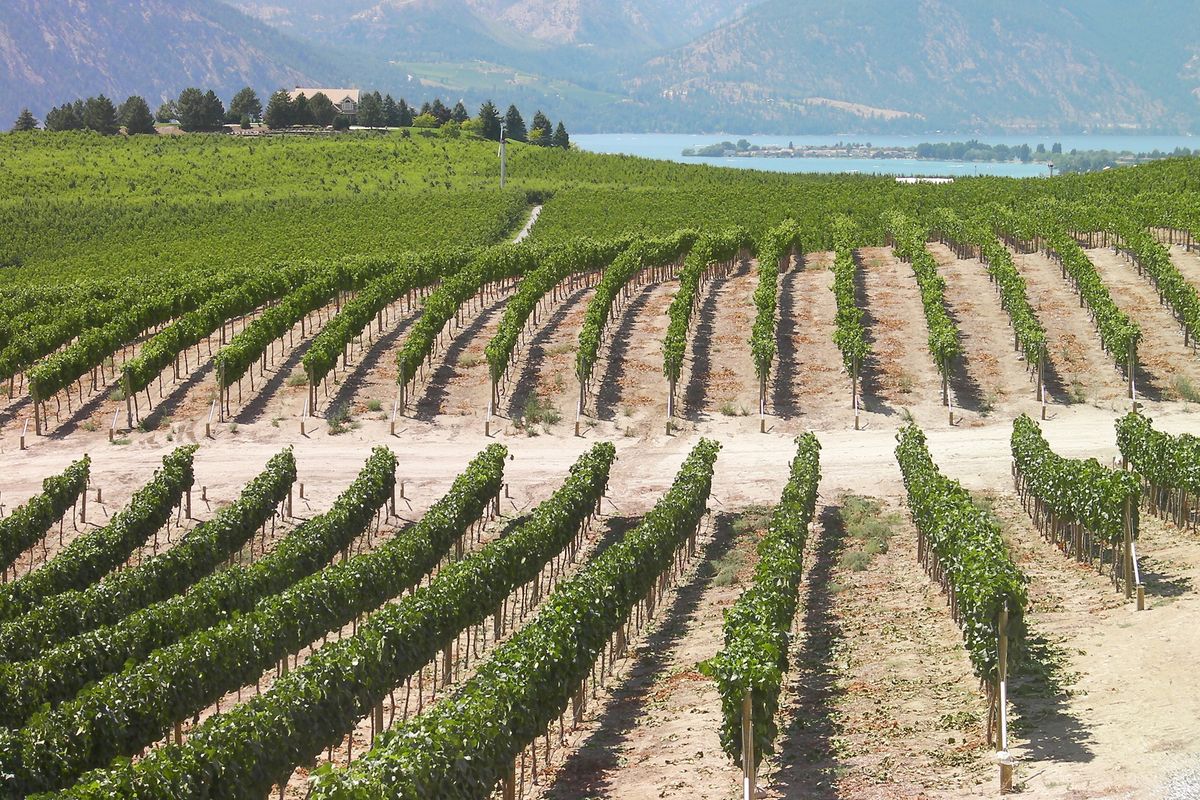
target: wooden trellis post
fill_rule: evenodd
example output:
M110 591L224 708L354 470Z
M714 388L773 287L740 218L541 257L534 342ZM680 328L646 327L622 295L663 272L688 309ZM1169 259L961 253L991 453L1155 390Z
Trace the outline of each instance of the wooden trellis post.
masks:
M1000 611L998 623L998 671L997 696L998 708L997 723L999 732L998 743L999 747L998 758L1000 773L1000 790L1002 794L1011 792L1013 788L1013 762L1008 753L1007 726L1007 671L1008 649L1008 608L1006 600Z
M742 756L743 778L743 800L755 800L756 790L756 765L754 755L753 720L752 690L747 689L742 701Z

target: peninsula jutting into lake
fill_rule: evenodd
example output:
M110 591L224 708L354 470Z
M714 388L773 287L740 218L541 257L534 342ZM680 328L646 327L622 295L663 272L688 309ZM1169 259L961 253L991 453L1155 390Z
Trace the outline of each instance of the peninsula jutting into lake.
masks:
M868 142L839 142L832 144L786 145L755 145L743 138L735 142L725 141L706 146L686 148L681 152L684 157L715 158L748 158L883 159L956 161L972 163L1016 162L1025 163L1043 163L1064 172L1088 172L1116 166L1137 164L1173 156L1189 156L1193 152L1187 148L1177 148L1172 151L1135 152L1130 150L1070 150L1065 152L1060 144L1015 145L982 143L975 139L962 142L921 143L914 146L902 145L875 146Z

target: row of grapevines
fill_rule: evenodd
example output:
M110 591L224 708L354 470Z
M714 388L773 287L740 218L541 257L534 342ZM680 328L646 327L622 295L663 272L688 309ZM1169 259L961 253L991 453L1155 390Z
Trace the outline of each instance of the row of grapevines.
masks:
M380 738L374 748L346 770L326 770L315 778L311 797L321 800L336 798L476 798L489 796L516 756L564 710L613 633L626 622L634 605L648 594L699 525L705 511L719 444L703 438L685 461L670 490L643 519L639 526L554 590L534 620L499 647L468 682L430 710Z
M79 692L84 686L189 635L251 610L260 599L284 590L302 578L324 568L333 557L352 543L356 530L349 522L380 507L393 487L396 457L387 448L376 448L354 482L340 495L328 513L307 521L284 537L272 551L249 566L234 566L212 574L193 585L188 592L144 608L113 624L79 635L41 654L38 658L15 664L0 664L0 726L17 727L44 704L55 705Z
M110 296L80 298L75 304L57 308L52 318L39 320L12 332L9 340L0 351L0 380L9 379L52 354L87 330L101 326L120 314L127 311L131 304L128 298L114 298Z
M1024 633L1023 612L1026 602L1026 578L1013 562L995 522L974 503L969 493L957 482L942 476L929 454L924 433L913 424L899 431L896 453L906 489L910 512L917 529L932 549L942 572L953 590L966 648L975 673L981 681L994 681L998 676L998 615L1006 603L1009 611L1008 637L1018 650Z
M135 394L149 386L162 370L173 363L183 351L202 342L230 319L250 313L263 304L295 289L303 279L303 272L294 269L274 270L248 278L238 285L220 292L205 302L198 308L183 315L144 343L138 355L122 366L122 382L127 395Z
M142 608L180 593L211 572L227 558L238 551L271 516L276 508L288 495L296 477L296 467L292 449L288 448L270 459L262 473L249 483L235 502L225 507L210 521L202 523L187 533L170 549L132 569L124 570L84 589L65 592L48 599L26 614L0 627L0 660L18 661L34 658L41 652L81 633L114 623Z
M661 239L640 239L618 256L604 272L586 309L578 340L579 346L576 356L576 375L582 384L590 379L599 351L602 336L616 300L626 285L644 270L673 263L685 256L697 239L697 234L691 231L679 231L672 236Z
M929 332L928 346L940 373L945 377L949 373L953 360L961 354L961 345L957 328L947 311L944 295L946 285L938 270L936 261L925 247L926 230L912 219L898 212L890 212L885 217L887 227L893 238L896 253L903 260L909 262L917 279Z
M1110 227L1120 238L1124 248L1133 258L1139 269L1147 272L1153 281L1161 299L1167 303L1184 329L1186 339L1190 342L1200 342L1200 296L1194 286L1185 279L1170 257L1169 251L1142 227L1125 219L1119 219Z
M336 366L337 360L343 354L348 343L365 329L372 319L399 298L414 290L426 288L462 269L474 255L468 251L411 255L403 258L395 270L371 282L330 321L315 338L301 361L311 385L317 385Z
M1133 412L1116 421L1117 442L1122 455L1143 478L1155 487L1175 489L1194 494L1200 494L1200 438L1186 433L1175 436L1154 429L1150 420L1139 413Z
M577 461L564 485L509 534L462 560L442 567L429 584L377 612L350 638L323 646L295 671L277 680L268 691L195 729L184 746L160 748L135 765L124 764L86 779L63 796L79 798L109 797L156 798L165 796L239 799L264 796L272 785L283 783L298 764L306 763L340 739L395 687L412 676L467 627L484 621L512 591L536 578L549 560L577 539L606 486L616 449L609 443L599 443Z
M786 266L784 261L798 252L801 246L799 225L789 218L775 228L767 232L756 245L758 268L758 281L753 297L757 311L749 342L757 376L762 387L767 382L776 350L776 314L778 302L778 282L781 266Z
M0 569L6 570L22 552L32 546L44 536L53 523L63 517L86 489L90 474L90 459L86 456L71 464L62 474L44 479L42 486L42 493L34 497L11 513L9 517L0 520Z
M11 736L0 748L19 754L0 769L12 778L0 777L0 791L25 793L66 788L89 769L106 765L115 757L133 754L163 737L172 723L197 713L231 691L257 681L267 668L331 631L337 630L416 584L469 529L500 491L507 448L493 443L472 464L467 475L431 511L431 519L389 540L377 549L319 571L277 595L262 599L252 611L214 628L201 631L150 655L146 660L104 678L77 697L32 720L29 726ZM342 529L340 535L349 539L365 530L377 508L390 494L393 475L387 474L342 515L335 509L326 520Z
M803 572L803 556L808 530L814 514L820 477L819 442L814 434L808 432L797 438L798 449L780 503L773 512L767 533L757 544L758 559L753 585L742 594L724 618L724 648L702 668L715 679L720 693L723 717L719 736L724 750L737 761L742 757L741 725L743 697L751 691L755 764L759 763L764 753L773 751L777 728L775 720L783 675L789 663L789 633L799 602L798 590Z
M527 321L539 302L560 283L572 275L594 271L613 261L619 253L630 245L629 239L623 238L600 242L585 238L551 249L540 265L525 276L514 295L508 302L496 333L485 348L492 383L498 383L511 362L514 349Z
M1131 472L1108 469L1094 459L1080 460L1067 459L1053 452L1035 421L1023 414L1014 420L1011 447L1017 473L1025 488L1041 501L1061 519L1076 522L1111 544L1122 540L1124 529L1124 516L1126 501L1131 499L1131 513L1136 515L1141 483L1139 476Z
M834 341L841 353L846 371L857 382L858 372L871 351L863 321L863 311L856 303L856 273L857 267L854 251L859 235L858 228L848 216L840 215L833 220L834 262L833 266L834 278L833 291L835 296L836 310Z
M1130 354L1134 353L1141 336L1140 327L1118 308L1093 265L1077 242L1072 238L1059 221L1053 206L1041 205L1029 213L1021 226L1027 232L1032 231L1041 237L1047 249L1056 255L1061 264L1065 276L1070 276L1083 301L1089 309L1099 332L1102 347L1120 363L1124 363ZM1016 230L1006 232L1017 234Z
M741 251L752 245L749 233L743 228L735 228L715 233L701 235L688 252L679 275L679 289L672 300L668 310L669 321L663 344L663 372L673 387L681 374L686 348L687 335L690 327L692 316L699 302L700 283L706 272L715 264L733 261Z
M194 310L216 293L226 289L236 280L232 273L182 288L161 291L115 314L102 325L84 330L70 345L43 358L29 370L30 392L35 402L44 401L86 375L123 347L133 342L146 331Z
M101 528L78 536L43 566L0 588L0 621L11 620L31 610L57 594L87 587L121 564L156 531L166 523L182 495L193 483L192 461L197 445L179 447L163 458L163 464L150 482L135 493L127 506Z
M488 247L464 268L441 283L437 290L426 298L422 314L410 329L397 355L398 383L405 385L415 377L422 362L431 355L436 339L448 322L470 298L484 291L488 285L520 276L533 269L543 254L540 249L530 245L506 244Z
M991 279L999 288L1002 308L1008 313L1017 341L1028 363L1034 363L1040 358L1046 343L1046 333L1030 306L1025 280L1016 268L1010 251L1000 243L989 226L976 219L964 220L950 209L944 207L935 210L930 217L936 229L946 238L960 245L972 245L978 247Z

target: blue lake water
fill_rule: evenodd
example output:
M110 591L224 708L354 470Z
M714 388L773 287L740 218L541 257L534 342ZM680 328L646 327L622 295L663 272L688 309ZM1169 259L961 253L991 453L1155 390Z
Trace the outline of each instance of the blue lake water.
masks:
M578 134L571 138L581 149L595 152L624 154L670 161L794 173L858 173L862 174L963 176L979 174L1012 177L1046 176L1049 170L1044 164L951 162L931 160L832 158L759 158L751 157L707 158L683 157L683 149L745 138L753 145L831 145L840 142L869 143L878 146L915 146L923 142L949 142L976 139L986 144L1031 145L1044 144L1048 151L1055 142L1061 143L1064 150L1129 150L1134 152L1171 151L1178 147L1200 148L1200 137L1148 135L1058 135L1054 136L1008 135L985 136L981 135L806 135L784 136L726 134Z

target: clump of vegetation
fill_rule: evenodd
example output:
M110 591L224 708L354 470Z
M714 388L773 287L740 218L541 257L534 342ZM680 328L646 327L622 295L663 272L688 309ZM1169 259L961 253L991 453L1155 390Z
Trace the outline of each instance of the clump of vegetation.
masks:
M916 384L914 378L906 372L903 372L898 375L897 382L898 390L903 394L909 394L913 392Z
M725 401L718 409L721 414L728 417L736 417L747 416L749 412L742 406L737 405L732 401Z
M528 436L535 436L539 434L538 426L549 427L554 425L561 421L561 413L548 401L535 395L528 398L520 415L513 420L518 430L524 430Z
M380 400L372 398L368 400L366 404L369 411L374 412L380 412L382 409L382 404Z
M844 498L837 513L846 532L849 545L841 557L840 563L843 568L856 572L865 570L876 555L887 552L889 541L901 519L895 512L884 513L882 505L877 499L850 495Z
M1067 403L1073 405L1087 403L1087 396L1083 384L1077 379L1072 379L1070 387L1067 396Z
M739 576L746 564L746 555L754 545L749 543L739 546L739 540L754 536L758 532L764 530L769 523L771 511L770 507L754 505L748 507L733 519L731 529L733 540L728 550L713 562L713 574L712 583L716 586L728 586L736 584Z
M307 385L308 379L303 371L296 371L287 377L286 384L289 387L298 387Z
M354 423L349 406L345 403L341 403L334 407L327 416L327 424L330 435L339 435L349 431L354 427Z
M1177 397L1189 403L1200 403L1200 392L1187 376L1180 374L1175 376L1172 382L1172 388Z

